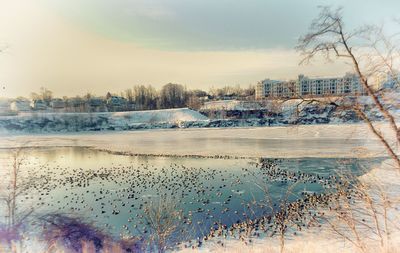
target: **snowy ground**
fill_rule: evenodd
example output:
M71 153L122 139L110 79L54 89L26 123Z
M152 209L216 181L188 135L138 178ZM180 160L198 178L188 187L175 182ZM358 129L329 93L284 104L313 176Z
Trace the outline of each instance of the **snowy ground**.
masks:
M173 155L194 155L207 156L220 155L254 157L354 157L360 156L373 157L386 155L380 144L369 131L365 124L344 124L340 125L305 125L290 127L229 128L217 129L181 129L159 130L94 132L86 133L51 134L21 135L2 135L0 143L0 148L27 146L43 147L58 146L85 146L112 151L134 154ZM387 127L384 123L381 127L384 132Z
M302 103L298 100L293 99L277 105L269 104L261 111L248 114L242 112L252 108L260 109L260 105L256 106L249 102L239 101L214 101L203 108L205 114L209 115L211 119L196 111L187 108L141 111L119 112L81 113L43 112L38 111L34 112L22 113L15 116L0 116L0 133L60 133L94 131L122 131L150 129L200 128L258 127L267 126L309 125L322 124L349 124L362 121L353 110L339 110L336 106L329 104L314 104ZM374 107L368 97L360 97L360 103L366 106L365 111L369 118L375 121L382 121L383 117ZM395 95L392 95L387 103L391 113L399 120L400 110ZM213 108L220 109L221 111L208 111ZM269 113L276 115L272 117ZM228 114L224 111L229 110Z
M208 120L208 118L196 111L186 108L180 108L178 109L150 110L146 111L112 112L86 113L49 113L37 112L21 113L16 116L0 116L0 131L7 133L13 132L26 133L73 132L88 131L121 130L148 128L168 128L177 127L185 122L202 122Z
M145 123L166 122L189 121L201 120L205 120L208 118L203 115L193 110L186 108L179 108L175 109L152 110L142 111L113 112L86 113L64 113L58 112L54 113L48 112L49 113L33 112L19 113L17 117L11 115L10 118L46 118L51 119L55 117L63 118L64 117L94 117L98 116L107 117L112 117L116 120L120 119L126 120L131 123Z
M213 110L240 110L238 111L255 110L262 109L260 103L256 102L245 101L233 100L220 100L216 101L207 102L201 107L200 111Z

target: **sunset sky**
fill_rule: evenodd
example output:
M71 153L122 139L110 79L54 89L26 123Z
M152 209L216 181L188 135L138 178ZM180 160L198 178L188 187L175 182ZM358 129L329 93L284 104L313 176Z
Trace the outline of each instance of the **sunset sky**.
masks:
M108 91L118 93L137 84L150 84L158 88L169 82L184 84L189 88L199 88L207 90L212 86L236 85L247 86L265 78L292 79L300 73L313 76L339 76L352 69L344 63L329 63L318 61L306 66L299 66L300 57L294 49L299 36L306 32L312 19L318 14L318 5L344 6L344 16L348 29L367 23L383 24L399 15L400 1L396 0L307 0L303 1L285 0L107 0L0 0L0 97L29 96L30 92L37 91L43 86L53 91L56 96L84 95L87 91L102 96Z

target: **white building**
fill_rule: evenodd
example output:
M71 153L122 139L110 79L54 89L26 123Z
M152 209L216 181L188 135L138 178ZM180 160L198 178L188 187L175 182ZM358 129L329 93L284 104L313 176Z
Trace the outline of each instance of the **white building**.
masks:
M296 81L281 81L275 80L265 79L256 86L256 99L261 99L267 97L279 98L282 97L294 97L297 93Z
M24 112L31 111L30 101L27 99L20 98L11 102L10 107L11 110L17 112Z
M10 116L15 115L18 113L16 112L11 110L10 105L10 101L7 99L0 99L0 116Z
M357 76L349 73L342 77L334 77L330 78L326 77L322 78L310 78L300 74L297 80L281 81L267 79L258 83L256 87L256 99L271 98L289 98L312 97L337 96L352 95L363 95L365 92Z

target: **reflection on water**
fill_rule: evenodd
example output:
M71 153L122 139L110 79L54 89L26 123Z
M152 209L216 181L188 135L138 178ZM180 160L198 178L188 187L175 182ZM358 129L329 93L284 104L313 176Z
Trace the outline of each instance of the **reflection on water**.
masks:
M134 234L148 233L144 209L153 201L160 199L174 202L182 213L182 230L193 238L205 234L217 223L228 225L244 220L256 218L271 211L265 204L266 196L259 184L268 185L270 197L276 205L291 184L284 177L277 180L266 180L261 172L256 159L223 159L139 156L123 156L82 148L53 148L27 149L22 153L25 159L22 167L25 175L34 176L38 179L25 194L20 196L18 200L20 208L33 206L37 212L43 213L58 212L78 215L87 219L115 234L123 233ZM292 189L293 193L289 197L290 202L300 197L302 192L321 192L323 188L320 181L335 173L335 169L361 174L368 164L377 163L378 159L368 160L321 158L305 158L301 159L283 159L275 161L282 170L299 171L308 175L318 175L308 182L300 182ZM1 176L5 176L10 164L9 153L4 149L0 154L2 166Z

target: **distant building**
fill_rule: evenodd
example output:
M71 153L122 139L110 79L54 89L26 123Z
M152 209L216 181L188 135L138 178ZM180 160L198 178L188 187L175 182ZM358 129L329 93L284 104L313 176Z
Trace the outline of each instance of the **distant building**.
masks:
M0 110L10 109L10 101L6 99L0 99Z
M288 97L294 97L297 91L297 85L295 81L282 81L266 79L256 85L256 99L261 99L267 97L279 98Z
M64 109L66 105L66 103L64 102L65 101L59 98L54 98L56 99L52 99L50 102L50 106L54 109Z
M327 78L310 78L300 74L297 80L285 81L280 81L267 79L258 83L256 87L256 99L271 98L288 98L311 97L339 96L350 95L364 95L365 92L357 76L349 73L342 77Z
M32 100L30 104L30 107L34 110L46 110L47 108L47 107L46 103L42 100Z
M105 102L103 98L97 97L93 97L88 100L88 105L91 107L99 107L103 106Z
M86 103L86 111L95 112L102 112L107 111L106 105L106 101L104 98L98 97L90 97Z
M65 102L65 110L69 112L82 112L84 109L85 104L82 98L78 97L74 97L72 98L68 98Z
M17 112L24 112L31 111L30 101L27 99L21 98L19 98L11 102L10 107L11 110Z
M114 96L110 96L107 100L107 106L109 111L126 111L128 108L128 102L124 97Z
M400 73L398 74L387 74L386 78L382 83L382 88L385 89L394 89L399 88L400 84Z
M127 100L123 97L116 96L112 96L107 99L107 105L111 106L122 107L127 105Z
M69 107L79 107L83 105L84 105L84 103L83 99L79 97L74 97L76 98L69 98L67 101L68 108Z
M12 110L11 111L10 105L10 101L7 99L0 99L0 116L12 116L17 114L17 112Z

